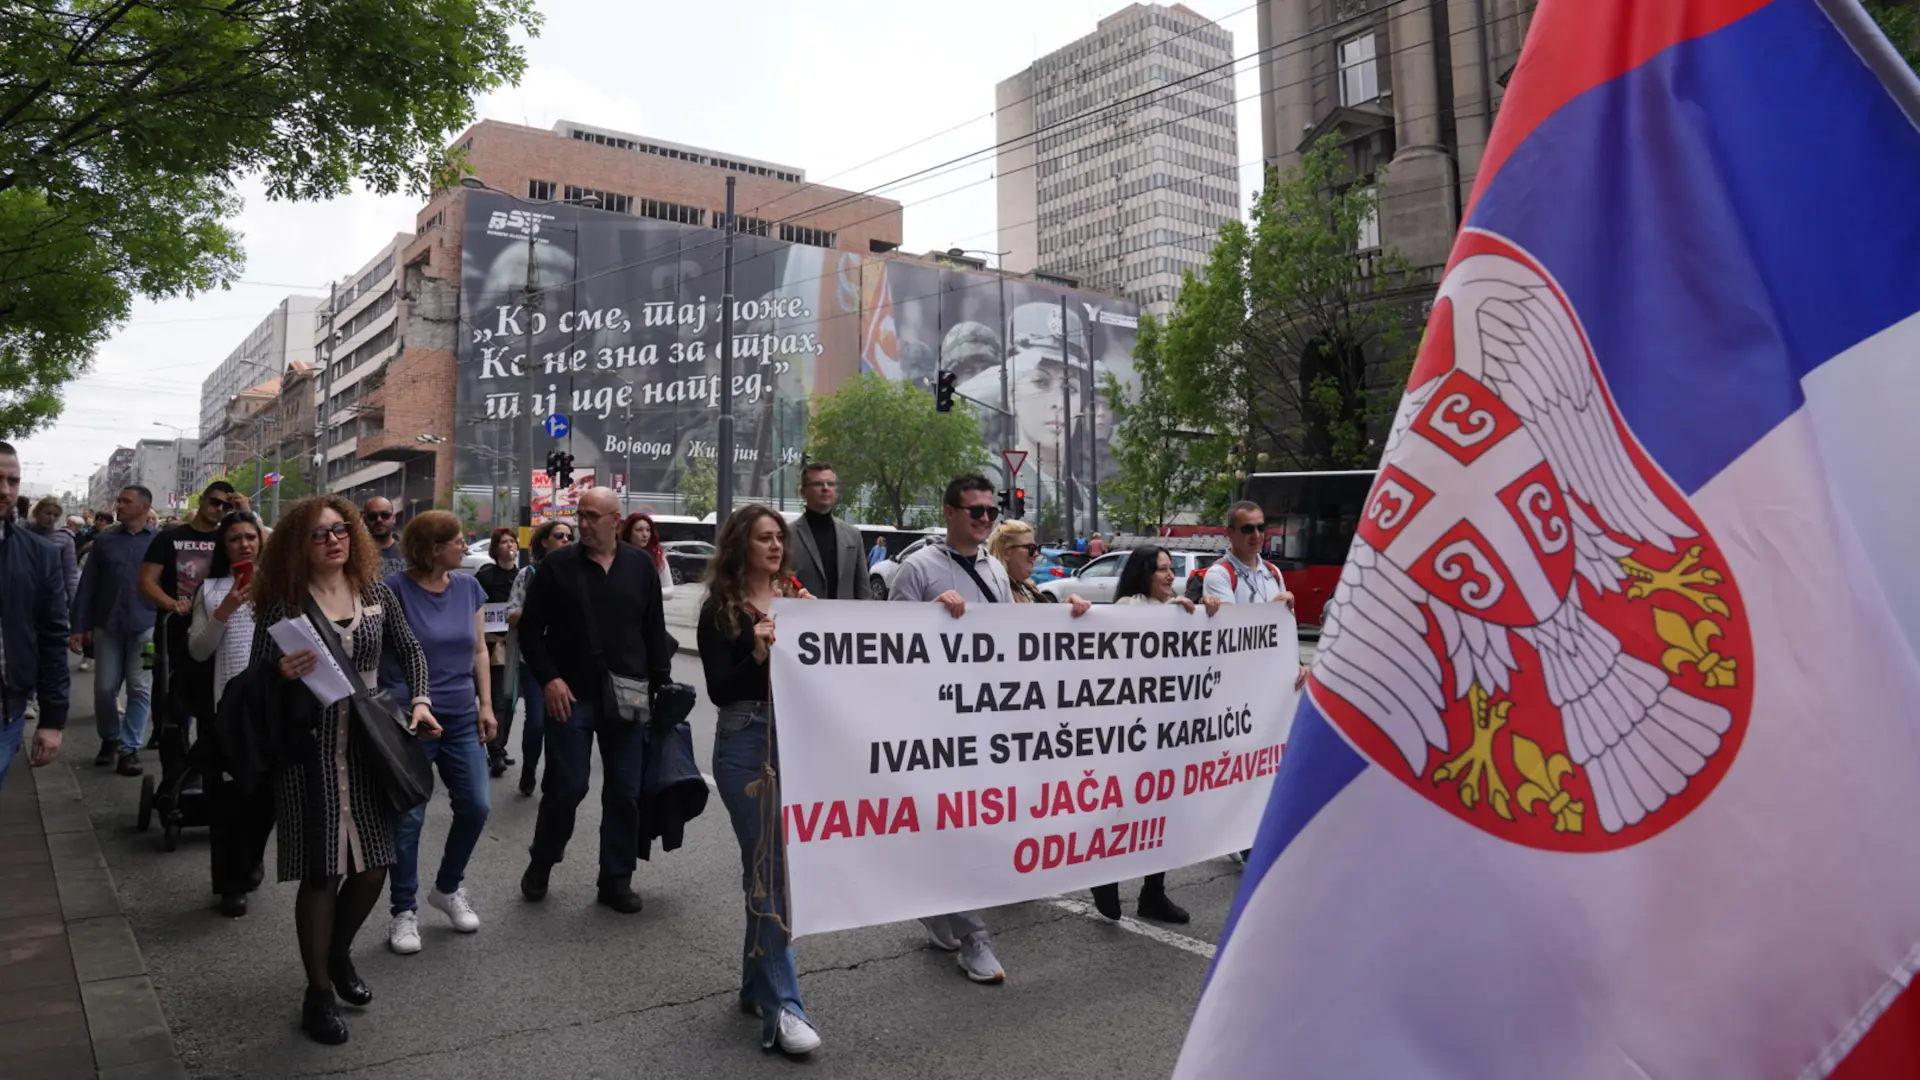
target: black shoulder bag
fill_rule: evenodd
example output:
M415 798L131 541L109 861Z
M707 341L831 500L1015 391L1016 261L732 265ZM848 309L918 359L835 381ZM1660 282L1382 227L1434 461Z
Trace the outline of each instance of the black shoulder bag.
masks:
M384 689L368 689L343 647L335 628L310 597L304 609L337 666L354 688L349 700L351 714L370 751L367 757L388 809L401 814L427 802L433 790L432 765L416 733L407 726L408 715ZM384 613L386 618L405 618L403 611L394 610Z
M649 714L649 684L646 679L612 673L607 664L598 629L594 622L591 604L583 584L576 592L576 600L581 606L580 616L583 622L591 656L601 670L601 710L606 721L624 725L645 724ZM592 557L581 548L580 560Z
M948 554L968 575L980 590L985 602L994 603L998 602L991 588L973 565L973 561L962 556L958 552L948 549Z

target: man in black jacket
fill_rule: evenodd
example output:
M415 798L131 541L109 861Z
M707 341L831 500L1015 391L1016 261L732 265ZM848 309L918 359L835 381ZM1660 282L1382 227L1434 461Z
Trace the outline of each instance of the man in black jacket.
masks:
M12 514L22 474L16 451L11 445L0 441L0 658L0 684L0 784L4 783L8 768L22 743L28 702L38 698L41 714L28 758L34 767L50 764L59 752L69 711L70 678L65 657L68 640L68 607L65 582L58 550L51 541L30 531Z
M812 596L822 599L872 599L861 535L855 527L832 516L838 497L837 475L831 465L817 460L803 467L801 482L806 511L792 529L794 574Z
M622 722L605 694L607 673L648 680L655 691L671 683L672 641L666 630L660 580L653 561L642 551L616 541L620 504L611 489L593 488L579 497L577 544L548 552L531 580L519 626L522 655L544 689L546 770L528 869L520 882L524 897L535 902L546 896L551 866L561 860L574 828L576 811L588 790L593 742L598 738L603 770L598 901L622 913L639 913L643 904L631 885L639 844L639 799L644 763L645 725Z

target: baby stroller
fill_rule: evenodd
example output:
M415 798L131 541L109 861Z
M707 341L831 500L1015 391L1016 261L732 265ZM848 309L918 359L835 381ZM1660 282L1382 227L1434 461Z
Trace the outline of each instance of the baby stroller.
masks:
M137 830L147 832L157 814L162 827L161 850L175 851L183 828L208 826L202 747L194 742L194 715L211 715L200 703L211 702L212 665L193 662L185 646L187 618L168 614L156 637L153 702L160 775L157 781L151 772L143 777L136 822Z

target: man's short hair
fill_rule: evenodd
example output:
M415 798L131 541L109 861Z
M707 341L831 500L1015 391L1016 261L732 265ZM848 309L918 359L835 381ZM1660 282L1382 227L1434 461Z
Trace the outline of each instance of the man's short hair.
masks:
M977 491L993 494L995 490L993 484L983 476L978 474L966 474L953 478L946 487L944 498L945 505L956 508L963 505L961 500L964 492Z
M815 475L821 472L837 472L831 464L823 461L811 461L803 466L801 477L803 486Z
M203 496L216 493L227 494L237 494L237 490L231 483L224 480L214 480L203 490Z
M1238 515L1244 512L1258 513L1264 518L1264 508L1256 502L1245 500L1241 500L1234 503L1229 507L1226 517L1226 528L1233 529L1237 524L1236 519Z
M143 485L136 484L127 486L121 491L133 491L145 501L151 504L153 498L151 490Z
M14 456L18 456L16 449L9 442L0 441L0 455Z

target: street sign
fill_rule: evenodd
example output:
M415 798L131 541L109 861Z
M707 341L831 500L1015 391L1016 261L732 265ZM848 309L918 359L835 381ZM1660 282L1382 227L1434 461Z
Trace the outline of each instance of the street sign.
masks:
M1004 450L1002 456L1010 476L1017 476L1021 471L1028 456L1028 452L1019 450Z
M543 429L548 436L557 439L566 436L570 429L570 423L566 415L556 414L550 414L543 422Z

